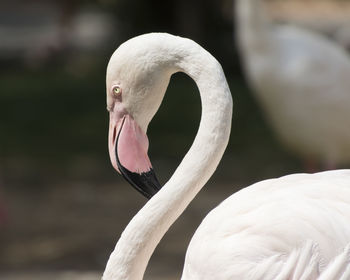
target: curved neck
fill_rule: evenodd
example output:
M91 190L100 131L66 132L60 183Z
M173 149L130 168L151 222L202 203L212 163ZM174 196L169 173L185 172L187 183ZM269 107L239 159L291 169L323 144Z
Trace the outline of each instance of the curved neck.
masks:
M235 15L237 30L240 46L242 49L244 51L256 53L257 51L261 51L265 49L269 50L270 40L268 33L268 27L269 23L267 19L263 5L263 4L260 2L264 0L237 0L235 7Z
M170 179L164 186L134 217L125 229L109 259L103 276L103 280L131 280L142 279L149 260L156 246L169 228L185 209L190 202L204 185L214 172L228 143L231 125L232 107L232 101L230 92L220 64L206 51L198 45L188 39L178 38L176 42L181 41L168 52L172 66L172 72L183 71L194 79L200 91L202 104L202 115L198 132L190 149Z

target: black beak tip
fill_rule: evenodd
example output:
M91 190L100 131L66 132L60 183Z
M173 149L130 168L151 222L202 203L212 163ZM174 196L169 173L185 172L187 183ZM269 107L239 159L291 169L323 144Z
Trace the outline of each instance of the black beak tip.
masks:
M161 186L152 168L148 172L138 173L132 172L122 166L119 159L117 149L117 144L119 139L121 128L116 139L115 154L118 168L124 178L138 191L147 198L149 199L161 189ZM124 122L125 118L122 125L123 127Z
M138 191L147 198L149 199L161 189L161 186L152 168L148 172L140 173L142 174L131 172L122 166L119 161L117 161L119 170L120 170L123 177Z

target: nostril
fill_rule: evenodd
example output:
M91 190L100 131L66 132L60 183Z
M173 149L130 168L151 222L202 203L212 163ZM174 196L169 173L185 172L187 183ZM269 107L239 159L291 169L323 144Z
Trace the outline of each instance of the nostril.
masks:
M114 127L113 134L113 138L112 136L113 142L114 143L115 143L116 137L116 127Z

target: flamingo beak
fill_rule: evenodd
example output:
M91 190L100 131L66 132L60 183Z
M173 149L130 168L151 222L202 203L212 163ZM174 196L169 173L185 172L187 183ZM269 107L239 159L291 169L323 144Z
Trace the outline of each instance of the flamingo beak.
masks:
M110 114L109 141L109 153L112 165L132 186L147 198L149 199L162 188L153 170L151 163L147 154L149 142L146 135L132 117L128 114L120 115L112 111Z

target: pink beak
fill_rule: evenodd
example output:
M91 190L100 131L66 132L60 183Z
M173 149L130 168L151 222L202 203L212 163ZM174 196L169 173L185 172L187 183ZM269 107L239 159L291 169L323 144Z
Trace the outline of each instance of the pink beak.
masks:
M149 144L147 136L132 117L128 114L120 114L117 110L110 112L109 141L109 153L112 165L128 182L145 196L148 198L152 197L161 187L153 171L152 166L147 153Z

